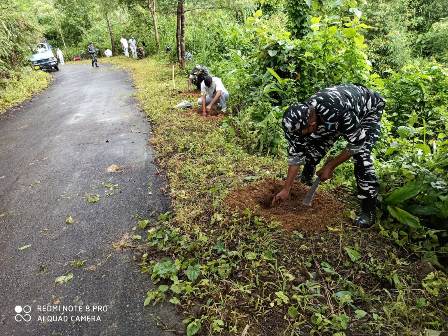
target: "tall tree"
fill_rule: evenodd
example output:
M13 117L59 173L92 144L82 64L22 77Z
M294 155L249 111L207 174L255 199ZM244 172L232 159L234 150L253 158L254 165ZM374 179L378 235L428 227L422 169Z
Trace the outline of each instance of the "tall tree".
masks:
M111 45L111 49L114 56L116 52L115 43L115 41L113 31L110 18L111 11L115 9L118 4L116 1L112 0L100 0L99 4L100 10L104 17L105 21L107 25L108 32Z
M177 32L176 36L177 52L178 61L181 68L185 68L185 0L178 0L177 13Z
M153 23L153 28L155 40L157 48L157 50L160 50L160 38L158 28L157 9L157 1L155 0L148 0L148 9L151 15Z

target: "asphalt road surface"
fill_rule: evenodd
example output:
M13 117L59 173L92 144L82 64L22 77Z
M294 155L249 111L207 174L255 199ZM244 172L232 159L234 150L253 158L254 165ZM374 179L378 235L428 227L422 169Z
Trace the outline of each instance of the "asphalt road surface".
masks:
M127 73L108 66L92 69L89 64L64 65L55 78L51 87L30 101L0 117L0 336L31 336L172 335L172 330L180 330L179 317L171 306L143 308L145 294L151 287L148 275L141 274L137 263L132 260L132 252L115 250L112 243L121 242L136 224L135 216L148 218L166 210L168 203L160 191L162 183L153 161L153 154L148 142L150 127L134 100L132 84ZM86 195L99 195L98 203L89 203ZM66 275L67 283L57 284L55 279ZM122 171L108 172L110 165L117 165ZM70 215L74 224L65 223Z

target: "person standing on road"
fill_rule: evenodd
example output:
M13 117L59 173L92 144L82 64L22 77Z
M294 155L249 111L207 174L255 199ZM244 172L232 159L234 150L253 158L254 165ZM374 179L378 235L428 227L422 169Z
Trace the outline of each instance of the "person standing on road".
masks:
M198 100L198 105L202 107L202 112L203 116L207 116L207 112L211 112L212 108L216 105L222 112L226 112L227 102L229 95L220 78L216 77L206 76L201 84L201 96Z
M122 46L123 52L126 57L129 57L128 46L128 40L127 42L126 38L122 37L120 40L120 42Z
M63 65L65 64L64 59L64 57L62 52L59 47L58 49L57 47L56 54L56 55L58 59L60 64Z
M385 104L385 100L378 94L361 85L344 84L331 87L318 92L303 103L297 103L289 107L283 117L282 124L288 144L288 172L284 187L273 199L273 205L288 198L293 183L299 171L299 165L304 165L300 180L307 185L311 184L314 176L316 167L341 134L348 142L345 149L337 156L327 161L317 174L321 181L332 179L334 168L353 157L354 165L354 174L356 178L358 194L361 204L361 212L354 222L358 227L371 227L375 222L377 198L379 186L375 172L371 152L380 134L380 121Z
M88 47L88 53L90 54L92 61L92 67L99 67L97 61L97 50L94 45L91 41Z

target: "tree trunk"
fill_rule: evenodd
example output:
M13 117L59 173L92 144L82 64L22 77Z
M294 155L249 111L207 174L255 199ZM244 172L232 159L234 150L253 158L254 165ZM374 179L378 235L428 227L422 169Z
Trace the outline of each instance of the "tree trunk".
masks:
M108 28L111 44L111 46L112 54L115 55L115 47L113 34L110 23L110 20L109 20L107 11L105 11L105 16Z
M160 38L158 28L158 24L156 8L156 0L148 0L148 8L152 18L153 22L153 26L154 34L156 45L158 52L160 49Z
M185 14L184 1L186 0L178 0L177 15L177 32L176 36L177 50L178 61L181 68L185 68Z
M181 51L180 50L180 28L181 24L180 5L180 0L178 0L177 12L177 16L176 33L176 49L177 59L180 64Z
M68 49L67 48L64 37L62 31L62 29L59 25L59 32L64 46L64 50Z
M180 67L183 68L185 67L185 11L184 4L185 0L179 0L180 6Z

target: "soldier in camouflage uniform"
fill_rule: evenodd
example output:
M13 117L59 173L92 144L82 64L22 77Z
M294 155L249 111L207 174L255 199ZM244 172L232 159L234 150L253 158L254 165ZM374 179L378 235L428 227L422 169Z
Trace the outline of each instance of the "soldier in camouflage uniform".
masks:
M191 83L196 86L197 90L201 90L201 83L204 81L205 77L210 76L210 73L207 67L200 65L196 65L192 70L189 76L189 83Z
M354 160L354 172L357 183L358 197L361 201L361 212L355 221L358 226L369 227L375 222L375 217L378 188L378 183L373 164L371 153L373 147L380 135L380 122L385 103L384 99L377 93L370 90L363 86L346 84L335 86L322 90L311 97L305 102L292 105L284 114L282 124L288 144L288 176L283 189L274 197L273 204L288 198L291 187L299 171L299 165L304 165L300 180L307 184L311 184L316 167L340 135L344 137L348 143L346 148L337 156L327 162L317 173L321 181L330 180L336 167L350 158Z

